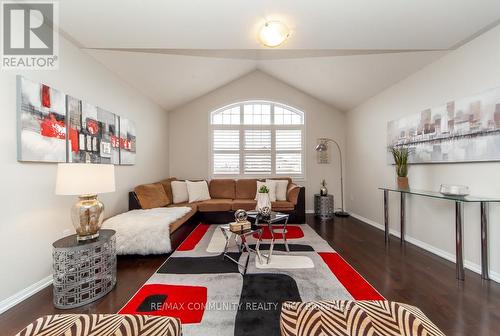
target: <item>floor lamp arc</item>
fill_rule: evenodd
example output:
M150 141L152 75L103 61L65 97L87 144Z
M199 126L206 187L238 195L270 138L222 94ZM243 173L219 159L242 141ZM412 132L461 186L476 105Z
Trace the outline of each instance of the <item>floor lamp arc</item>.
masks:
M331 142L335 144L337 148L339 153L340 173L341 195L341 210L335 212L335 215L339 217L347 217L351 215L348 212L344 211L344 197L343 192L344 194L343 181L343 169L342 152L340 146L337 141L334 140L329 138L321 138L317 140L319 141L319 143L316 147L315 150L319 152L324 152L328 150L328 143Z

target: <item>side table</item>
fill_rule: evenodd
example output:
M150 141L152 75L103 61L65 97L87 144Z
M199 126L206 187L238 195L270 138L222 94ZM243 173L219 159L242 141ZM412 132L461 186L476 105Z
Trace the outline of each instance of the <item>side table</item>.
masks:
M103 229L97 238L89 241L81 242L77 241L76 235L67 236L53 243L53 302L55 307L61 309L68 309L78 307L90 303L102 297L111 291L116 283L116 260L115 231Z
M289 214L272 211L269 217L264 217L256 211L248 211L247 214L249 218L255 219L255 226L261 225L261 222L268 225L269 233L270 231L271 239L270 246L268 255L260 254L262 256L266 259L266 263L269 264L273 253L274 245L276 238L274 225L280 222L284 221L283 228L281 229L282 233L282 237L285 247L286 252L290 252L286 236L288 230L286 229L289 218Z
M323 219L330 219L334 218L334 202L333 195L329 195L323 196L319 194L315 194L314 197L314 206L315 216L320 218Z
M220 228L225 238L225 243L223 255L223 258L227 258L242 267L244 271L243 270L242 276L246 273L248 262L250 259L250 253L255 252L260 263L261 263L260 245L262 233L263 232L262 228L254 226L249 229L238 231L230 231L230 225L221 225ZM228 247L230 240L234 240L238 246L238 250L242 253L245 249L248 254L247 262L243 264L236 260L228 254ZM251 236L255 233L259 234L255 248L256 249L251 249L248 244L247 240L247 236ZM241 241L241 245L238 245L236 237L239 237Z

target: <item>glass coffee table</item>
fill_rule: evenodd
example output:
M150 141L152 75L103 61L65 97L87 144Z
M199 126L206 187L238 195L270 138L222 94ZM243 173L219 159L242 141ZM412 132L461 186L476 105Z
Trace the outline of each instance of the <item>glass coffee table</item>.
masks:
M246 274L247 265L250 258L251 251L252 252L256 253L259 263L262 263L261 258L260 250L259 250L261 238L263 231L261 227L254 225L249 229L237 231L231 231L229 224L225 225L221 225L220 228L225 238L225 245L224 247L223 258L227 258L242 267L244 271L242 274ZM239 252L248 252L247 262L243 264L236 260L228 254L228 245L231 240L235 240L234 241L238 247ZM250 248L247 241L247 237L255 234L256 233L258 234L258 238L254 249ZM241 243L238 243L238 237Z
M286 228L289 218L289 214L272 211L270 216L266 217L262 216L256 210L247 212L248 217L255 219L254 225L258 226L262 224L267 224L271 235L271 240L270 247L268 255L260 254L266 259L266 263L269 264L273 253L274 245L276 238L274 230L279 230L273 226L278 223L284 221L282 231L282 235L286 251L286 252L290 252L286 236L287 231Z

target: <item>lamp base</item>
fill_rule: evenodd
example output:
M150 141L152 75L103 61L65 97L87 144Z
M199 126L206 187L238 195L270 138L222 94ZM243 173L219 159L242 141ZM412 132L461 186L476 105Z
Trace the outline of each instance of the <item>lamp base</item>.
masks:
M77 241L86 241L98 238L99 236L99 232L96 233L87 235L85 235L81 236L77 234Z
M351 215L347 212L343 211L338 211L334 213L336 215L334 216L341 217L348 217Z
M71 216L74 227L76 231L78 241L84 241L97 238L99 235L99 230L103 221L104 209L104 205L97 199L97 195L81 195L77 203L74 204L71 210Z

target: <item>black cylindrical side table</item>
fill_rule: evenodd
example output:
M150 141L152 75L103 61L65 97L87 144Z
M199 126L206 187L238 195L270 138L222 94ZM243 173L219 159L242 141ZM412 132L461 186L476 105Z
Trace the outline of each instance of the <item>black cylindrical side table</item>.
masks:
M99 237L90 241L80 242L76 240L76 235L67 236L53 243L53 302L56 308L67 309L81 306L94 301L102 297L112 290L116 283L116 259L115 230L99 230Z
M314 206L315 216L318 217L322 219L332 219L334 216L334 202L333 195L329 195L323 196L319 194L315 194L314 197Z

